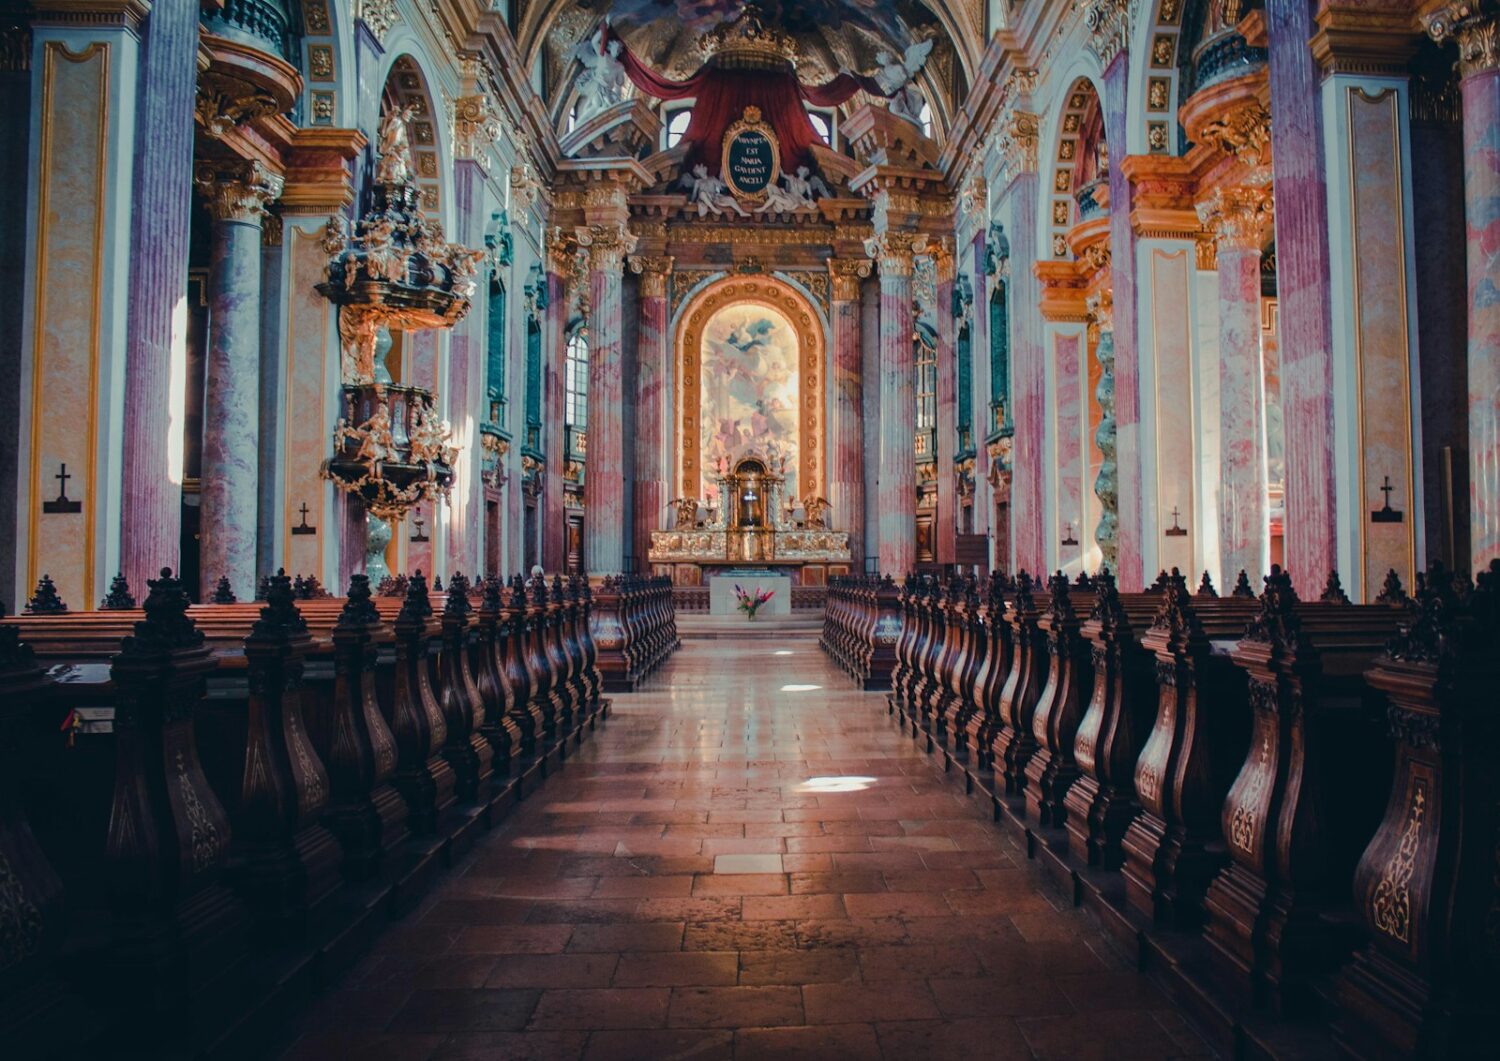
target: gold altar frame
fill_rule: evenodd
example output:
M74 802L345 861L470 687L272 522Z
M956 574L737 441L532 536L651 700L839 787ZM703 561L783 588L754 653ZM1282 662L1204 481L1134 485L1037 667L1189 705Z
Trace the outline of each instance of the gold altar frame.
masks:
M798 490L804 496L824 496L824 376L825 344L821 325L812 304L791 286L766 275L728 277L707 287L693 298L680 318L676 333L678 380L675 422L680 440L680 479L683 497L703 497L703 482L700 462L701 358L703 331L716 312L731 305L750 302L779 312L793 325L799 343Z

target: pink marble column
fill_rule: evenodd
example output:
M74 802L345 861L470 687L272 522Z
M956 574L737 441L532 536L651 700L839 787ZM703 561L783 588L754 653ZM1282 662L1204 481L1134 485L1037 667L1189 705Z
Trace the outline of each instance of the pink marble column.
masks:
M194 129L192 116L197 92L198 9L192 4L160 4L145 21L135 111L137 149L130 219L132 244L127 327L127 368L124 377L126 415L122 443L121 569L138 596L163 567L179 568L182 492L180 455L182 408L173 406L172 373L185 359L185 340L178 317L186 298L191 201L185 191L193 171Z
M849 532L851 553L857 564L863 556L865 502L864 498L862 413L863 405L863 363L860 329L860 281L871 274L872 263L867 259L830 259L828 263L832 280L831 331L833 400L829 437L830 468L829 497L834 525Z
M1056 401L1057 496L1056 528L1059 542L1071 537L1077 544L1070 546L1059 545L1060 566L1081 565L1083 554L1083 542L1089 538L1085 524L1083 503L1086 472L1082 441L1083 423L1083 335L1076 331L1070 334L1056 333L1053 342Z
M419 508L411 509L402 525L393 527L393 535L405 535L406 573L422 572L429 580L440 572L437 565L439 557L435 549L437 520L432 503L423 503ZM437 392L438 331L429 329L404 333L402 382ZM426 540L420 542L410 540L418 534L416 521L419 517L422 521L421 534Z
M878 533L880 570L897 578L915 568L915 360L913 347L912 234L886 232L867 242L867 251L878 261L881 291L879 341L881 386L880 393L880 453L878 494L879 504Z
M541 564L547 571L562 571L566 558L566 520L563 481L565 456L564 369L566 331L571 302L566 270L571 262L566 248L554 245L549 247L548 298L543 336L543 378L542 448L545 459L540 514Z
M221 576L227 578L236 597L253 600L256 583L256 538L258 497L262 223L267 204L280 194L282 181L257 163L238 163L200 166L195 178L212 219L209 283L209 337L206 363L200 530L200 599L208 599Z
M1136 232L1131 218L1133 186L1116 160L1109 171L1111 270L1114 311L1115 401L1116 449L1118 491L1117 580L1120 590L1143 589L1141 451L1143 444L1139 414L1138 316L1135 255ZM1129 113L1127 108L1129 56L1122 50L1105 70L1102 100L1107 141L1119 159L1124 157Z
M957 358L953 301L956 262L950 239L928 249L933 256L936 275L935 299L936 303L937 352L935 459L937 471L936 509L934 523L934 557L938 564L954 563L956 552L956 521L957 489L954 471L954 459L957 449Z
M969 414L975 441L975 459L974 478L975 488L973 529L975 533L989 533L994 516L994 505L989 482L989 456L985 440L991 431L990 390L989 286L986 280L986 220L982 218L969 250L975 294L971 330L971 407Z
M1470 538L1471 566L1479 570L1500 554L1500 55L1494 45L1498 20L1487 5L1482 13L1475 13L1477 5L1454 4L1427 17L1427 30L1438 42L1456 38L1461 61L1468 304L1468 398L1470 469Z
M590 573L618 573L624 570L625 547L622 388L622 326L623 268L631 237L622 224L592 225L586 230L589 265L588 280L590 301L587 444L584 487L584 562Z
M1312 7L1304 0L1267 0L1269 67L1272 112L1271 135L1276 212L1275 218L1285 467L1284 551L1287 569L1305 578L1337 567L1330 272L1327 190L1325 183L1322 118L1319 93L1320 71L1307 42L1314 34Z
M674 259L668 257L631 257L631 269L640 275L636 368L636 414L634 507L635 525L632 552L636 558L638 571L648 572L651 531L667 527L671 470L668 375L671 352L667 295L667 284Z
M484 300L482 283L473 295L476 304L454 328L450 340L445 400L455 445L460 446L446 518L445 552L446 570L473 574L479 570L481 530L484 509L478 425L482 418L483 386L478 374L484 362L483 312L477 304ZM484 247L484 173L479 161L461 157L454 162L455 241L472 248Z
M1215 234L1219 291L1219 329L1221 464L1219 501L1221 586L1231 585L1243 569L1254 588L1269 568L1269 540L1263 370L1260 340L1260 246L1265 227L1269 222L1270 192L1264 188L1220 188L1198 208L1201 221Z
M1011 505L1012 536L1016 568L1035 573L1045 571L1044 506L1045 371L1042 318L1040 309L1041 285L1032 266L1038 260L1037 221L1037 173L1028 171L1015 177L1007 194L1011 209L1006 231L1011 244L1009 301L1012 336L1012 416L1015 429Z

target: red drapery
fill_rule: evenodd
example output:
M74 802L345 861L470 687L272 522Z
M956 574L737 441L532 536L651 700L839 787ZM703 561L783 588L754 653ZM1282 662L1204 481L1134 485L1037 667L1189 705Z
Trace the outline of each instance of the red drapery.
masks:
M719 173L720 147L725 132L750 106L760 108L762 121L770 125L779 140L782 169L794 170L797 165L812 165L809 146L822 142L806 113L806 104L830 108L844 103L860 90L884 96L874 79L844 72L821 86L802 85L789 63L783 70L729 69L707 63L688 79L680 81L667 80L641 63L611 29L605 38L620 41L620 59L629 79L641 92L664 101L696 97L689 125L682 140L688 149L683 169L702 162L713 175Z

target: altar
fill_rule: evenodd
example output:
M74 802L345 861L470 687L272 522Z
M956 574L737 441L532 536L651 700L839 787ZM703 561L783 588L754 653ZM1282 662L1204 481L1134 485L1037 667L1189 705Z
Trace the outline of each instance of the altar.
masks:
M782 498L784 479L771 461L758 456L745 457L719 477L710 503L694 497L675 501L676 516L674 528L652 532L648 558L656 573L670 575L676 585L702 585L705 568L753 564L757 570L788 568L786 575L769 574L765 577L785 580L784 605L789 608L791 584L823 585L829 578L850 573L852 560L848 533L828 527L829 506L823 499L811 496L800 501ZM710 576L711 606L716 599L717 586L726 576L716 573ZM728 587L732 611L733 591L731 578Z
M709 615L738 615L738 600L735 590L736 585L747 594L753 594L770 589L774 595L758 609L758 615L775 616L786 616L791 614L791 577L766 571L730 568L714 573L709 582Z

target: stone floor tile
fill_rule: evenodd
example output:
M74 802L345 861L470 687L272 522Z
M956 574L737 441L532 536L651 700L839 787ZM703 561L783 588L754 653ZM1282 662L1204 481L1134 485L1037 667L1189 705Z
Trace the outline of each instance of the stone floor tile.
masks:
M601 1031L592 1034L583 1055L584 1061L727 1061L734 1056L733 1032L727 1030L682 1029L665 1029L661 1030Z
M868 1061L879 1056L879 1045L873 1026L866 1024L840 1024L816 1026L743 1029L735 1033L735 1061Z
M600 988L596 989L568 989L543 991L529 1026L535 1030L556 1029L614 1029L659 1028L665 1026L669 996L667 989L647 988Z
M673 988L668 1023L674 1027L735 1028L781 1026L803 1024L802 994L796 986L735 986L728 987Z
M743 985L764 985L768 984L797 985L826 982L857 981L860 977L859 952L850 948L807 950L743 950L739 952L739 983Z
M609 953L576 953L540 955L508 955L495 962L484 986L492 988L534 987L539 988L576 988L609 986L619 956Z
M682 951L673 953L647 952L621 955L613 980L614 986L631 987L728 986L738 982L738 956L735 952Z
M924 980L912 979L874 984L858 983L820 983L803 986L803 998L808 1024L871 1022L883 1019L896 1020L917 1020L938 1018L941 1014Z
M539 993L535 990L471 989L425 989L415 991L390 1021L390 1030L405 1032L439 1032L519 1030L525 1026L537 1003ZM347 1024L354 1026L356 1021L346 1017Z

